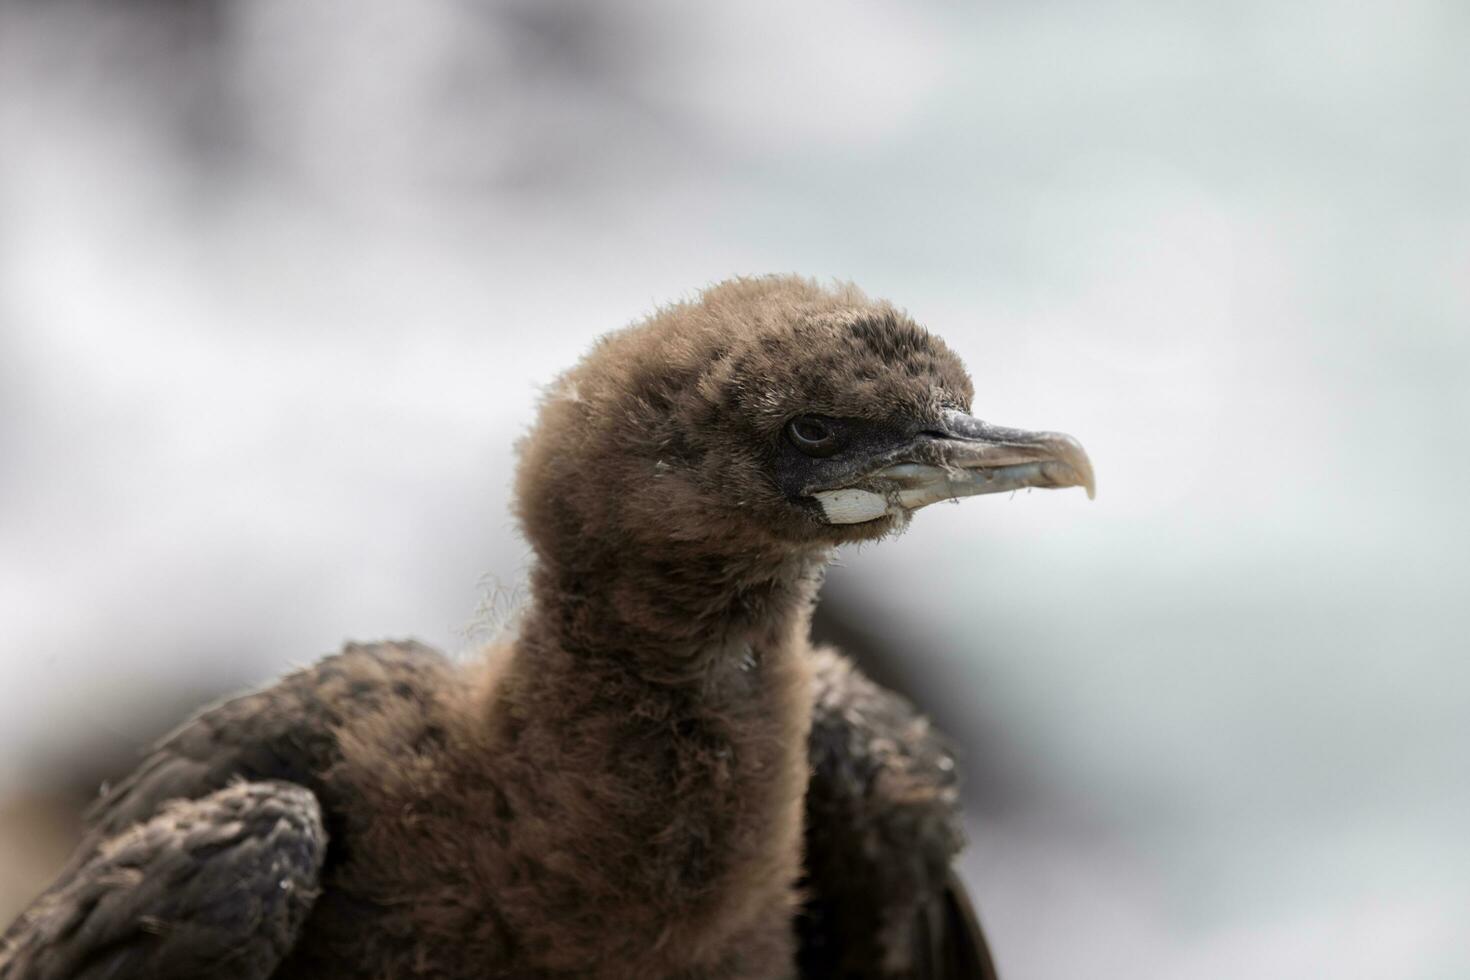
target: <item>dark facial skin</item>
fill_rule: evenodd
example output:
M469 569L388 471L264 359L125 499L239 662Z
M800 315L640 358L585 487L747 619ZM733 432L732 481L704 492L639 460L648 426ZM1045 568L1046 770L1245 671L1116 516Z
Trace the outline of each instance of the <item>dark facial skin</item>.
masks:
M859 418L835 418L801 414L790 421L777 441L772 468L773 479L792 505L799 508L825 531L847 541L852 534L862 538L877 537L891 530L896 522L890 518L855 526L834 527L828 523L818 502L809 492L814 489L836 489L856 483L882 460L897 460L926 435L934 434L935 424L917 420L887 419L879 421ZM800 434L814 420L819 421L828 433L820 452Z

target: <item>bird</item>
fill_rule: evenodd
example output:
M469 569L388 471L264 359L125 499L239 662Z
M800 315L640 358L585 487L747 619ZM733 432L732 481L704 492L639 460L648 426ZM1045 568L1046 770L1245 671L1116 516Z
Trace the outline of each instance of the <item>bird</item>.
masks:
M412 640L353 644L269 686L207 707L156 744L127 778L104 788L87 815L89 830L59 877L8 928L0 945L0 980L129 980L133 978L567 978L721 980L836 977L993 978L993 959L954 860L962 844L954 750L912 704L871 682L840 651L811 643L808 624L825 571L838 547L897 536L928 503L1030 487L1095 489L1091 460L1072 436L996 426L972 416L973 384L957 354L903 311L848 284L778 274L726 280L605 336L542 393L537 419L519 443L513 505L530 550L528 597L511 638L459 659Z

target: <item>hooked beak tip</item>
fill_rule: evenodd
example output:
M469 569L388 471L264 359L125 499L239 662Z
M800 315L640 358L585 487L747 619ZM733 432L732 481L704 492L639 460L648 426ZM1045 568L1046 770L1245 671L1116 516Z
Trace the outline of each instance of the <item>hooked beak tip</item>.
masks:
M1089 500L1095 499L1096 493L1095 475L1090 459L1081 444L1072 436L1060 433L1052 434L1057 460L1071 470L1072 481L1058 486L1074 485L1083 487Z

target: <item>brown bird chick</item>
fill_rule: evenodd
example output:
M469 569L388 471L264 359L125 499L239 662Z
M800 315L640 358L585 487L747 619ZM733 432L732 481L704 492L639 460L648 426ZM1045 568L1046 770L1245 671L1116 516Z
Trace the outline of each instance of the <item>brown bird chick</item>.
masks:
M529 600L516 639L475 664L460 664L414 642L353 646L266 689L211 707L161 742L129 779L106 791L90 813L92 831L60 878L8 931L0 960L3 980L82 978L577 978L988 977L990 957L949 864L959 845L951 759L914 710L808 640L809 614L834 547L900 531L914 510L937 500L1024 487L1093 486L1089 460L1070 437L995 427L970 417L971 381L948 347L885 302L793 277L732 280L607 338L551 388L523 444L515 492L521 525L534 551Z

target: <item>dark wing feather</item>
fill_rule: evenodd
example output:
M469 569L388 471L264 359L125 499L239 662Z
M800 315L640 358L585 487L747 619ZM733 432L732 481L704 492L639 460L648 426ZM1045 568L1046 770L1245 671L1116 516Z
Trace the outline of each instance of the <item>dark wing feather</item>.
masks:
M348 644L340 653L290 675L271 687L223 701L203 710L157 743L130 777L105 789L86 815L92 832L77 857L84 860L97 843L153 816L167 800L198 798L238 780L284 779L322 793L319 776L341 757L335 734L352 716L379 709L387 698L425 697L449 664L442 654L416 642Z
M822 648L815 652L814 714L810 745L812 776L807 798L806 903L798 923L803 978L918 978L922 980L988 980L995 976L985 939L952 861L962 846L955 768L948 746L906 700L872 683L836 652Z
M986 940L963 881L952 869L941 893L925 901L916 925L916 946L924 950L916 976L938 980L997 980L997 975Z
M32 980L213 977L217 979L267 977L289 946L314 894L337 802L323 776L341 756L336 733L355 716L381 709L388 700L428 702L451 667L444 656L423 645L408 642L354 645L269 687L207 708L160 741L130 776L105 790L88 812L89 833L56 883L9 928L0 947L0 980Z
M103 843L87 861L65 874L8 929L0 946L0 980L164 980L209 977L219 980L265 980L291 948L313 902L327 843L316 798L304 788L280 782L241 783L198 800L173 802L158 815Z

